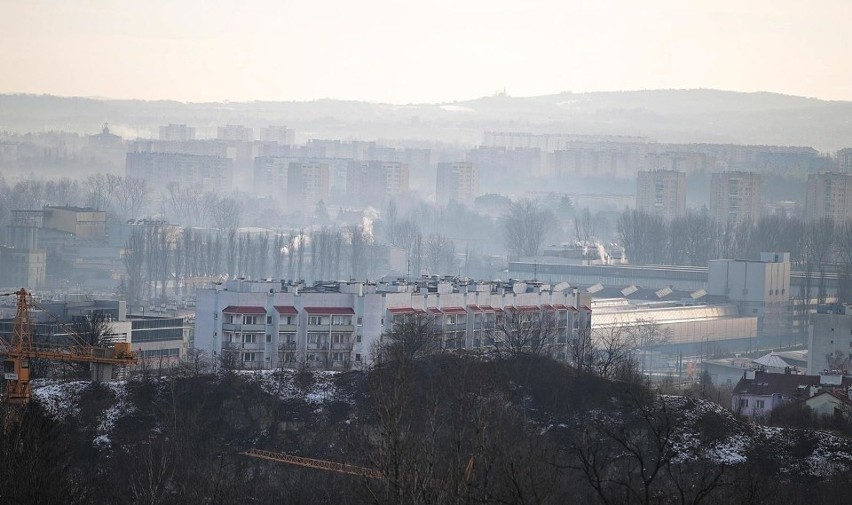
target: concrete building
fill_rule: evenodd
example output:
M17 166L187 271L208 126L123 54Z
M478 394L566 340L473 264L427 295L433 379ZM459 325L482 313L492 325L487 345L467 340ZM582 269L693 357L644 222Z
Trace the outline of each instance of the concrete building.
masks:
M852 307L845 305L823 305L818 308L817 313L811 315L808 336L808 363L807 367L809 375L835 371L847 373L852 372Z
M170 124L159 127L159 140L178 142L184 142L195 139L195 128L182 124Z
M686 210L686 173L672 170L651 170L638 172L636 188L636 209L654 215L661 217L666 221L670 221L685 214Z
M313 161L305 161L301 162L291 162L288 167L287 194L287 205L290 210L300 210L306 214L312 214L316 205L319 201L328 202L330 194L330 172L328 163Z
M384 203L409 191L409 166L405 163L381 161L351 161L348 166L346 181L348 201L356 205L370 205L384 207Z
M15 288L24 287L31 290L37 290L45 287L47 270L47 255L45 250L40 247L39 240L39 232L43 224L43 210L13 210L9 227L7 244L0 247L0 286Z
M792 313L790 283L791 275L791 267L789 253L761 253L760 261L721 259L708 262L707 291L708 295L725 297L739 307L741 314L757 316L759 321L758 331L763 336L781 336L790 335L792 328Z
M54 206L46 206L43 211L43 223L42 227L72 234L79 239L88 239L103 240L106 235L106 212L88 207Z
M570 290L558 290L548 284L519 282L471 283L450 279L428 278L417 282L365 283L319 283L310 288L281 282L233 280L212 289L198 289L196 303L195 346L219 356L225 353L227 362L246 368L296 367L302 364L319 368L341 369L370 363L375 349L381 338L407 317L423 317L439 331L442 349L487 352L493 349L495 344L491 330L505 318L553 316L554 331L552 353L556 358L568 359L568 339L591 326L590 296Z
M173 153L154 153L128 152L126 158L126 176L145 180L148 187L162 189L173 183L202 193L209 191L220 193L227 193L233 189L234 169L233 160L224 157Z
M712 174L711 187L710 212L717 222L729 225L738 225L745 222L756 222L760 215L760 174L751 172L720 172Z
M843 173L826 173L812 174L808 175L805 211L807 219L815 220L823 218L830 218L839 223L852 218L852 171Z
M295 130L284 126L271 125L265 128L261 128L260 133L260 141L273 142L283 145L291 145L295 144Z
M848 173L852 173L852 148L843 148L845 149L838 150L836 154L836 159L838 171Z
M226 141L243 142L252 142L254 139L253 129L242 125L225 125L227 126L217 128L217 139Z
M440 205L446 205L453 201L467 205L472 205L473 201L479 194L479 175L478 168L472 162L446 162L437 164L436 202Z

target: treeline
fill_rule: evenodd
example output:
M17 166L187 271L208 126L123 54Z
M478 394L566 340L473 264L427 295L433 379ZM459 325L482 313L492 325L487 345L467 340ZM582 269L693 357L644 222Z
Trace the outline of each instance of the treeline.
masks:
M789 252L794 266L799 270L824 271L829 268L852 271L852 220L837 222L829 218L810 220L779 215L763 216L756 221L732 225L718 222L705 211L692 211L667 223L660 217L636 210L625 210L619 217L617 225L619 238L630 262L637 264L664 264L706 266L708 260L720 258L733 258L756 259L760 252Z
M343 503L402 504L559 504L563 503L632 504L821 504L835 503L852 490L841 464L814 464L820 434L807 430L793 430L770 441L731 416L694 399L658 395L639 382L607 381L534 355L484 361L445 354L390 361L372 370L336 375L331 389L319 390L318 375L292 372L269 376L263 388L249 376L225 372L217 376L189 374L165 379L142 376L129 382L110 433L102 433L102 417L119 399L112 388L94 384L77 394L73 416L57 423L35 404L11 418L7 409L0 444L0 500L4 503L131 504ZM251 447L353 464L376 470L381 478L347 475L250 458L240 453ZM730 440L740 440L734 455L718 448ZM320 391L325 398L319 405L306 399ZM288 399L277 398L276 391L292 391Z

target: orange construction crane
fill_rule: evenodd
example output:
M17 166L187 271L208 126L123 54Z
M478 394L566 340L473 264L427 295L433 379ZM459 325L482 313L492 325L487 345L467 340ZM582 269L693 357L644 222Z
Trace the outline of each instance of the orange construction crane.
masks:
M71 336L72 343L66 345L33 342L33 331L30 316L30 309L33 305L31 293L22 288L15 292L2 295L17 295L17 309L11 343L0 337L0 354L5 355L3 370L6 383L6 403L13 405L24 405L28 403L31 395L30 374L30 360L39 358L55 361L86 362L101 366L121 366L132 365L137 362L136 355L131 349L131 343L114 343L112 347L96 347L90 344L73 330L60 322L60 326Z
M242 455L293 465L358 476L362 476L374 479L385 479L385 475L377 469L352 465L344 463L318 459L302 457L284 453L279 453L256 449L249 449L240 453ZM474 470L475 460L472 455L465 466L463 484L469 484ZM439 485L438 481L434 482Z

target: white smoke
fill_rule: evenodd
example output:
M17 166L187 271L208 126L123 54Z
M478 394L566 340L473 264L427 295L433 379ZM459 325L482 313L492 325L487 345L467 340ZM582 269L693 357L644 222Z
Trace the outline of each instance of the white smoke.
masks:
M605 248L601 243L596 241L595 246L599 255L601 262L606 265L610 263L610 259L608 254Z
M364 239L366 243L371 244L374 242L373 225L374 220L378 217L378 212L374 207L369 206L362 212L361 226Z

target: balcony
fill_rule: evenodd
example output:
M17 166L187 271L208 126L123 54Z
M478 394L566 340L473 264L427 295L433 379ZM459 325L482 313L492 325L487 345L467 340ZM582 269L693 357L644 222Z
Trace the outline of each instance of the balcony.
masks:
M228 350L235 351L233 350L248 351L265 351L265 343L261 342L252 343L232 342L222 342L222 350Z
M278 326L278 330L279 332L288 333L296 333L297 331L297 326L293 324L279 324ZM224 331L224 326L223 329Z
M259 324L247 325L239 324L223 323L222 328L223 332L225 331L242 332L265 332L266 328L266 324Z
M308 343L307 346L307 350L309 351L324 350L328 350L329 348L329 343L327 342L322 342L318 343Z

